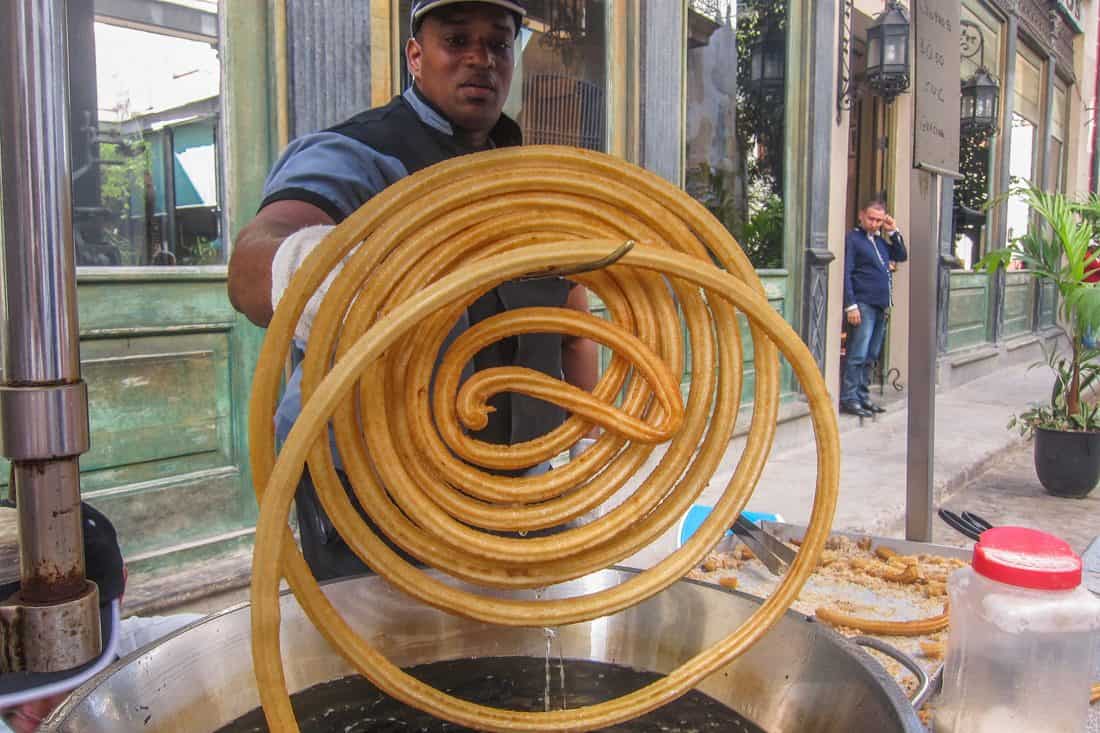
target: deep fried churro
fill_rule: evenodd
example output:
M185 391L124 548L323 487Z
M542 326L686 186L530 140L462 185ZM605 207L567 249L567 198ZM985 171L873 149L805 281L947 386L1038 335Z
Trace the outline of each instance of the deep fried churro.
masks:
M723 225L690 196L660 177L607 155L561 147L529 146L463 156L431 166L388 187L336 227L296 272L270 323L254 377L250 413L251 466L260 504L252 578L253 667L270 729L297 732L279 653L279 581L284 576L309 617L356 670L393 698L461 726L488 731L574 731L606 728L668 703L738 656L780 619L817 565L835 511L839 458L836 419L826 385L807 346L770 304L754 268ZM802 550L770 600L730 635L651 685L610 701L570 710L532 713L476 705L425 685L404 673L355 632L321 592L288 530L287 519L296 486L307 464L323 506L351 550L394 587L427 604L479 621L514 627L558 626L607 616L648 599L699 566L748 501L773 442L782 378L778 356L784 356L808 396L819 453L817 493ZM542 599L501 594L566 582L613 565L659 539L685 514L717 470L736 428L743 378L742 319L751 331L755 373L752 423L741 461L708 519L677 552L617 586L570 598ZM463 382L463 369L484 346L524 333L557 333L596 340L614 353L598 385L589 393L529 369L485 369ZM608 320L558 307L503 312L471 328L443 349L453 326L469 304L503 282L565 275L586 286L607 305ZM473 439L490 397L505 391L556 403L572 415L562 426L532 441L504 447ZM313 325L303 365L301 414L277 456L273 428L285 360L302 310L322 282L340 266ZM638 472L660 444L666 447L657 466L631 497L600 517L548 537L535 530L562 526L606 503ZM581 457L539 477L503 475L561 454L597 424L605 433ZM380 532L362 522L337 475L327 437L330 425L353 492ZM392 551L385 539L436 572L428 573ZM685 364L692 378L686 404L679 393Z
M818 619L834 627L850 628L869 634L892 636L920 636L940 632L948 627L949 615L946 609L942 614L930 618L907 621L900 621L860 618L822 607L817 609L815 614Z

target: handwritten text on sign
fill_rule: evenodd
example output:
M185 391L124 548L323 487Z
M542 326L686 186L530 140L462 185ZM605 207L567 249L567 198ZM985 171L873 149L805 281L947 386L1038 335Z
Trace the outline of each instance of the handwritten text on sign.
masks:
M946 0L913 0L914 52L914 166L942 173L952 173L959 169L959 127L960 105L959 85L960 55L960 4Z

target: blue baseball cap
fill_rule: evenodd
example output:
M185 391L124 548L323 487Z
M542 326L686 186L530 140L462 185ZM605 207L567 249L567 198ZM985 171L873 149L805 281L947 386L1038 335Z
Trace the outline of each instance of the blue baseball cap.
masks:
M423 18L429 13L441 7L466 2L479 2L483 4L495 5L511 12L515 17L517 34L526 13L525 0L414 0L411 6L410 20L411 32L415 34Z

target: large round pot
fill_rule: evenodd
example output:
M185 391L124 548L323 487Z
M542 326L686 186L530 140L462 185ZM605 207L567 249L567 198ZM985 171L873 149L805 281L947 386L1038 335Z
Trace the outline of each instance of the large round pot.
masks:
M1059 497L1082 498L1088 495L1100 481L1100 432L1064 431L1036 428L1034 439L1034 461L1039 480L1048 493Z
M77 690L50 718L45 730L87 733L208 733L258 706L250 649L249 607L240 606L210 617L124 659ZM698 687L766 731L916 733L925 730L899 687L870 656L831 630L802 615L790 612L753 649ZM683 580L649 601L610 617L558 629L565 659L590 659L664 674L730 632L759 606L756 598L708 585ZM503 628L459 618L411 600L376 576L329 583L324 590L356 629L402 667L443 660L496 656L544 656L547 640L542 629ZM313 627L291 595L282 598L282 645L289 689L296 691L351 674L349 668ZM606 570L550 589L544 597L572 596L619 584L634 570Z

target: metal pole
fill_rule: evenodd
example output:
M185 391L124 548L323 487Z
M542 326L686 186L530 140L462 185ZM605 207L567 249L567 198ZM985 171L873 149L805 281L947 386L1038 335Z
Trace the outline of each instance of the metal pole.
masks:
M75 281L72 223L68 122L64 101L67 97L67 76L64 37L65 2L34 0L27 2L4 3L0 22L8 36L0 50L5 78L0 116L3 134L4 258L6 294L2 370L7 383L54 383L79 379L77 319L75 293L65 286Z
M911 174L910 238L909 368L906 536L910 541L931 541L933 506L936 364L938 355L937 340L937 290L940 261L939 242L939 175L922 170L914 170Z
M808 73L811 86L809 163L810 184L804 200L807 212L808 245L804 251L802 283L804 296L800 326L803 337L823 374L827 371L828 342L832 333L828 317L828 284L829 266L835 257L828 247L830 156L830 140L832 129L832 100L836 93L830 61L837 55L837 45L843 45L842 53L847 53L847 43L838 44L833 24L838 8L836 1L813 2L812 22L812 70Z
M12 475L19 512L21 591L0 607L1 632L7 652L18 650L20 659L5 658L6 670L58 671L84 663L99 653L98 593L85 579L82 536L78 456L88 449L87 388L80 378L67 104L66 3L62 0L25 0L0 4L0 160L2 164L3 220L2 263L3 299L0 326L0 453L12 461Z

